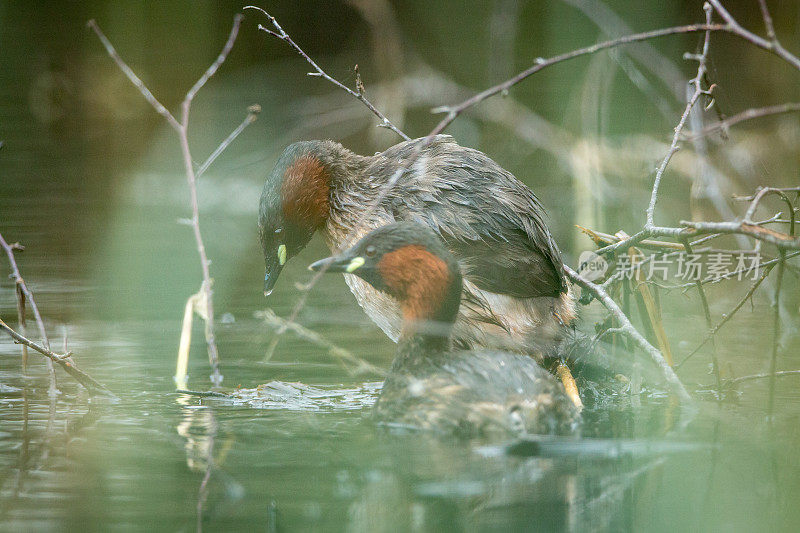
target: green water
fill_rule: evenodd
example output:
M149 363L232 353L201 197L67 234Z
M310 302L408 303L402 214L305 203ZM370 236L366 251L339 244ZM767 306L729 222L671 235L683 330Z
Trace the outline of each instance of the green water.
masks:
M305 265L327 254L319 238L288 265L273 295L261 297L262 261L256 238L257 199L263 179L283 145L300 138L333 137L366 154L387 147L397 139L381 129L375 138L364 110L354 105L341 117L320 112L353 104L304 74L306 67L246 25L229 62L196 100L190 137L198 162L244 117L247 105L260 102L265 111L200 182L201 220L213 274L224 390L264 388L269 400L249 402L175 394L173 378L184 303L199 288L200 274L190 229L177 221L189 215L187 191L174 135L129 87L82 25L93 16L170 109L218 52L237 4L200 3L188 18L181 2L137 7L91 2L63 13L56 4L0 6L0 40L0 233L27 246L17 260L42 312L54 348L66 342L78 365L116 393L120 399L87 398L69 377L57 370L61 395L49 399L44 361L32 352L27 373L21 371L20 348L0 336L0 530L307 531L676 531L794 530L800 515L800 459L800 394L796 375L777 379L774 417L767 418L769 380L750 380L723 394L711 392L710 345L693 357L677 372L696 400L682 408L641 354L620 353L615 371L632 377L634 359L640 361L645 388L633 395L619 384L585 408L580 436L525 443L451 440L377 427L366 417L379 389L380 375L355 375L322 348L286 333L268 362L264 355L275 333L253 314L267 307L287 317L300 295L294 284L309 281ZM572 228L587 212L605 232L640 225L655 159L633 169L634 182L616 166L602 177L615 186L587 199L560 160L473 116L464 116L450 131L462 142L484 150L534 188L551 213L552 228L570 261L590 244ZM476 89L487 85L480 38L454 46L454 27L477 32L490 9L483 5L474 16L413 2L395 7L407 44L407 69L422 60ZM327 276L312 291L297 321L381 369L389 367L395 347L362 313L339 276ZM347 78L351 64L359 61L366 80L380 76L366 47L369 31L348 7L321 10L305 2L297 10L280 3L282 21L338 74ZM715 338L724 377L755 375L768 369L772 340L771 299L763 289ZM523 6L521 20L538 31L519 34L518 62L598 39L595 29L557 1L546 8ZM512 94L577 135L587 132L574 116L584 95L569 88L595 67L578 62ZM603 115L611 144L626 145L621 132L641 131L663 141L674 124L653 113L629 113L631 104L650 110L651 103L620 76ZM706 327L697 294L678 290L660 294L666 330L679 361L702 340ZM769 147L787 158L736 160L739 168L756 168L738 191L752 190L752 184L795 175L797 123L786 121ZM786 271L780 369L800 369L797 336L797 277L791 268ZM209 372L201 325L195 322L188 386L207 391ZM688 185L670 173L662 196L664 220L685 218ZM715 323L745 294L746 284L728 281L708 288ZM16 326L13 282L0 275L0 318ZM410 113L406 130L424 134L433 124L423 98ZM628 24L665 25L695 20L695 7ZM688 40L664 44L663 52L675 58L695 44ZM594 305L584 310L583 326L590 331L603 312ZM769 88L792 95L797 86L775 77ZM748 147L769 133L758 131L734 139ZM715 75L730 85L737 75L721 66ZM577 42L556 30L574 24ZM760 82L744 79L757 91Z

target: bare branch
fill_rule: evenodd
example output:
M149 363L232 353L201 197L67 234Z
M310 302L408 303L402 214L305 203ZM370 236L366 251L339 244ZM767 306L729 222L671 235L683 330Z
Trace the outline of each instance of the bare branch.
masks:
M706 72L706 65L711 31L707 30L705 34L702 51L698 56L686 56L699 62L696 76L689 83L694 86L694 91L687 104L678 124L675 128L670 147L657 170L653 184L650 201L646 211L646 218L645 229L651 229L654 225L654 215L661 179L673 155L677 152L681 134L692 110L699 99L704 94L711 94L713 85L707 90L703 90L702 85ZM712 13L710 4L704 3L704 9L706 16L706 23L710 26Z
M745 235L774 245L783 250L789 249L800 250L800 238L790 236L784 233L743 221L721 222L704 222L680 221L686 228L666 228L679 231L675 235L686 234L706 234L711 233L734 234Z
M197 170L196 174L196 178L200 178L211 165L238 136L251 124L256 121L258 115L261 111L261 105L255 104L248 108L248 114L239 126L229 134L227 138L216 148Z
M201 77L187 93L185 97L185 101L192 101L198 92L216 72L225 61L231 50L237 38L243 15L237 13L234 17L233 24L226 42L222 50L215 61L204 73Z
M29 303L40 333L41 340L46 349L50 348L49 342L42 317L32 294L20 273L14 254L14 250L24 250L24 247L17 243L8 244L0 234L0 246L5 250L11 269L11 276L14 280L16 285L17 305L18 319L19 317L21 327L25 330L25 315L26 305ZM57 394L57 386L55 372L52 361L48 360L47 365L49 377L49 393L51 396ZM27 362L27 350L23 347L23 370Z
M410 140L410 137L398 128L365 97L362 83L357 83L357 90L353 90L329 75L309 56L299 47L283 29L274 17L262 8L253 5L244 7L244 9L251 9L259 11L269 19L276 31L274 31L259 24L259 30L263 31L268 34L286 43L310 64L315 70L308 75L321 77L349 94L360 101L375 115L380 119L379 127L383 127L391 130L405 140ZM361 78L359 73L357 80L360 82Z
M517 84L534 74L550 66L569 60L626 44L647 40L670 35L693 33L708 31L730 31L729 26L718 24L695 24L666 28L624 36L554 56L548 59L538 58L534 65L502 83L489 88L456 105L439 107L433 111L447 114L432 131L429 135L429 138L444 131L458 116L471 107L497 94L504 93Z
M768 38L774 43L776 43L777 39L772 18L769 11L765 0L759 0L759 5L762 13L762 17L764 21L767 34Z
M772 28L771 19L765 5L763 8L762 15L766 12L766 15L769 19L768 34L771 27L773 35L771 40L767 40L743 28L730 14L721 4L719 0L707 0L728 24L727 31L744 39L759 47L764 49L780 57L789 63L796 69L800 70L800 59L786 50L774 36L774 28Z
M753 217L758 206L761 201L765 197L772 194L779 196L786 204L788 209L788 215L791 219L790 231L790 235L794 235L794 214L795 210L793 205L786 194L786 190L800 190L791 188L786 189L767 187L758 187L757 192L753 195L751 204L745 214L743 219L745 222L755 224L753 221Z
M10 335L15 341L33 349L46 357L63 368L65 372L75 379L81 385L91 392L107 395L114 396L106 387L84 372L77 368L75 364L71 359L72 353L68 352L63 354L56 353L45 347L34 342L18 333L0 319L0 328Z
M128 78L157 112L163 116L174 129L179 130L180 125L173 115L161 104L128 65L124 62L108 39L101 30L94 19L88 21L87 26L93 30L100 40L109 55Z
M644 229L626 239L620 240L613 244L608 245L595 251L599 255L603 255L611 253L615 253L618 249L623 248L627 249L628 247L637 245L648 237L652 235L652 231Z
M729 128L741 122L753 119L782 114L796 112L800 112L800 103L784 103L786 104L749 109L716 123L710 125L697 132L693 132L684 137L687 140L693 140L707 135L716 131L721 130L726 133Z
M619 329L632 339L637 345L649 355L661 372L664 378L678 396L685 401L690 401L691 398L685 388L666 361L660 351L654 347L634 328L629 319L603 288L585 279L568 266L564 265L565 272L574 282L594 295L619 322Z

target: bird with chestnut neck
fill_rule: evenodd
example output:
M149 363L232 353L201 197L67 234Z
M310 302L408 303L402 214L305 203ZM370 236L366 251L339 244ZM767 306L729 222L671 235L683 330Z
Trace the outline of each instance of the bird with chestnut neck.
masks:
M482 152L458 145L450 136L440 135L429 141L424 138L403 142L372 156L359 156L334 141L302 141L287 147L266 180L260 200L259 234L266 265L264 292L270 294L285 263L302 250L317 231L321 233L332 252L347 248L370 231L392 222L416 222L433 230L455 258L464 277L464 298L452 331L453 342L460 347L498 347L532 355L549 352L562 339L575 318L575 301L563 270L561 254L545 222L545 211L532 191ZM399 303L357 276L345 272L345 281L366 313L393 341L399 340L402 318Z
M494 434L560 434L573 432L579 420L578 411L554 377L528 356L496 350L452 350L451 343L452 326L457 319L464 288L459 263L431 229L415 223L393 223L370 232L349 249L337 255L313 263L309 268L316 271L350 273L398 301L401 309L402 321L396 357L373 411L377 420L394 425L470 437Z

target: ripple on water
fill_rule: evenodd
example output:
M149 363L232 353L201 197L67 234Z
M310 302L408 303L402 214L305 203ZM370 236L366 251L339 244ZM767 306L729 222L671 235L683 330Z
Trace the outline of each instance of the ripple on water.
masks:
M234 405L246 405L259 409L280 409L294 411L347 411L364 409L372 406L376 400L381 389L382 382L366 382L355 388L319 387L297 382L272 381L251 389L239 389L227 394L225 398L215 397L215 401L228 402Z

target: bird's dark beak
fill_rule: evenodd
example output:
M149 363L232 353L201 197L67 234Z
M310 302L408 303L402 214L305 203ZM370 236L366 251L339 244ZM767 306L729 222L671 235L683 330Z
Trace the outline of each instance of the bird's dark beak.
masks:
M263 288L264 292L264 296L269 296L272 292L283 267L276 258L275 259L267 261Z
M315 271L352 273L362 266L365 262L363 257L358 256L354 257L345 255L343 256L333 256L315 262L308 266L309 270Z

